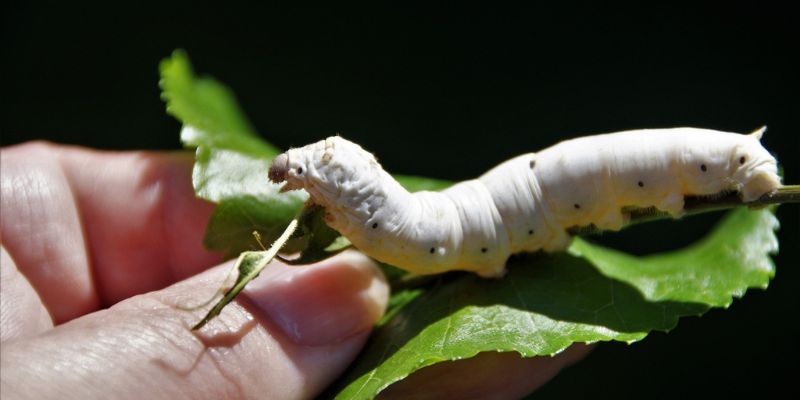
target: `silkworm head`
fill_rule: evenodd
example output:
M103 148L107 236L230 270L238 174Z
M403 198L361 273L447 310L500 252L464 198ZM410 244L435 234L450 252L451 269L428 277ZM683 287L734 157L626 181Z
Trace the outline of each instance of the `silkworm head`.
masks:
M744 201L751 201L781 186L780 178L777 173L777 161L759 142L760 135L756 136L751 134L738 146L732 155L730 163L736 168L733 178Z
M287 153L282 153L275 158L272 163L268 171L269 180L275 183L279 183L284 182L287 178L288 171L289 167L289 162Z
M304 187L304 183L302 179L307 173L307 169L302 157L298 157L295 150L293 149L279 155L274 159L268 171L268 177L271 182L276 183L281 183L286 182L281 189L282 192L300 189ZM293 158L291 153L295 153Z

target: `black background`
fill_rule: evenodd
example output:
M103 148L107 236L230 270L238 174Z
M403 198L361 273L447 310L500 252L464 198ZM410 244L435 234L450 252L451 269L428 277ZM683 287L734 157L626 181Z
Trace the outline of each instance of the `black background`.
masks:
M573 3L515 8L404 6L398 2L347 8L340 5L323 8L226 3L209 6L180 2L83 4L71 2L23 4L5 2L2 14L2 145L40 139L111 149L179 149L179 124L166 114L159 98L157 64L175 48L185 48L199 72L208 73L231 86L259 132L278 147L299 146L337 132L376 153L389 171L451 179L473 178L500 161L520 153L540 149L567 137L645 127L693 126L743 132L768 124L764 143L783 163L787 183L800 183L798 132L800 78L798 14L780 6L741 2L640 5ZM797 204L779 208L781 252L776 258L778 272L768 291L753 290L726 311L713 310L701 318L685 318L671 334L655 333L637 345L601 344L588 359L558 376L538 393L539 398L585 397L666 398L709 391L717 396L772 393L782 386L796 388L794 363L798 357L799 221ZM691 242L718 217L704 216L684 221L648 224L598 239L639 254L668 249Z

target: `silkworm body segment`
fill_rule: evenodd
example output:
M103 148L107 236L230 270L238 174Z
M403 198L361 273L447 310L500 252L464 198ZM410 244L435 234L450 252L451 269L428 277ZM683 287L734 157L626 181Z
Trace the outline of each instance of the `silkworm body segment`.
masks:
M684 197L690 195L711 195L730 190L738 191L743 201L751 201L781 186L776 161L760 143L763 128L747 135L695 128L673 128L629 131L577 138L559 143L539 152L520 155L495 167L477 179L461 182L441 192L408 192L382 168L373 155L356 144L337 136L283 153L274 160L269 172L272 182L286 182L282 190L306 189L312 202L325 207L328 224L350 240L355 246L373 258L419 274L430 274L453 270L473 271L484 277L502 276L507 258L513 253L543 249L549 252L564 250L570 243L568 228L593 224L601 229L618 230L629 221L623 207L655 207L677 218L683 213Z

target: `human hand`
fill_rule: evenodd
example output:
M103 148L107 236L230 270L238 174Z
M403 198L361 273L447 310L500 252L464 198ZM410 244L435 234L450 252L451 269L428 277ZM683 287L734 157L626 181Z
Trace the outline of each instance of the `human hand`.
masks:
M31 143L2 149L0 242L2 338L0 374L2 398L40 398L63 397L90 398L307 398L315 396L339 376L358 353L387 303L388 287L373 261L352 250L313 266L293 267L273 263L217 318L200 331L189 330L205 311L184 312L179 307L190 306L214 294L232 266L230 262L208 269L219 261L219 256L202 249L202 235L213 206L194 197L190 181L191 155L182 153L104 152L40 143ZM497 398L515 398L530 392L588 350L580 346L553 358L520 359L516 355L485 353L466 361L437 364L388 389L386 397L446 394L453 398L490 394Z

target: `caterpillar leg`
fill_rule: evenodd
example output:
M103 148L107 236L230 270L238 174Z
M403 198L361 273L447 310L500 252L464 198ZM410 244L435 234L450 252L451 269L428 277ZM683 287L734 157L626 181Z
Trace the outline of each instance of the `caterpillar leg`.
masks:
M542 248L544 251L550 253L555 252L559 252L564 250L571 244L572 238L565 230L559 229L554 232L549 241L545 242Z
M757 199L766 193L773 191L781 186L780 178L775 174L763 172L757 174L746 183L745 183L740 191L740 196L744 202L749 202Z
M622 213L620 209L614 209L610 210L603 215L594 223L596 227L602 230L608 230L617 231L626 225L627 225L630 219L629 215Z
M498 279L504 277L507 272L506 268L505 263L497 266L489 266L485 268L475 271L476 274L483 278L493 278Z
M660 203L656 205L656 208L662 211L669 213L671 217L676 219L682 217L684 213L684 196L679 193L672 193L664 198Z

